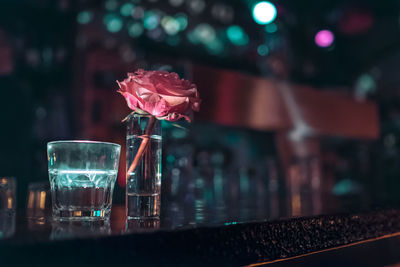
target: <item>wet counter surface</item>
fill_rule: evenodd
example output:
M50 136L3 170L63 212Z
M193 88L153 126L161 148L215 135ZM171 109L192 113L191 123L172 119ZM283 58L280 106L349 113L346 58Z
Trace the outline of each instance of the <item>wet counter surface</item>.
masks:
M55 265L68 266L72 264L93 265L125 264L136 265L215 265L240 266L289 258L310 253L343 246L388 235L396 235L400 230L400 209L387 207L376 208L368 204L359 205L354 203L363 203L358 199L331 199L332 205L325 205L317 209L309 202L298 208L290 205L290 199L276 198L277 202L267 201L271 206L245 200L229 206L221 205L208 206L194 201L183 202L168 200L163 202L161 220L126 220L124 205L113 205L110 222L54 222L51 218L51 212L47 209L40 212L22 211L2 213L0 217L1 229L0 252L3 265L15 266L24 265L40 266Z

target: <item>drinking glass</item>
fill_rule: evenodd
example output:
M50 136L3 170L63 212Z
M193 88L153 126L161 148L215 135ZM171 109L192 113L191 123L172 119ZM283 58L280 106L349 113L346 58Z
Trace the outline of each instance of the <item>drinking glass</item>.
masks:
M120 152L120 145L112 143L89 141L57 141L48 143L47 147L49 176L51 189L53 216L56 220L108 220L111 210L113 190L117 175Z

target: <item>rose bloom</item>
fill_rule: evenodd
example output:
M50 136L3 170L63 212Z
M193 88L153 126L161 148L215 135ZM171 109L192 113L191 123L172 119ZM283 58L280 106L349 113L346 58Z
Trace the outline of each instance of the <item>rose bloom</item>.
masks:
M123 95L129 108L138 113L144 114L148 113L160 119L165 119L169 121L176 121L183 118L190 122L189 116L187 115L190 110L198 111L201 102L196 85L186 80L182 79L175 73L171 73L164 71L147 71L140 69L133 73L128 73L128 77L121 82L116 81L121 89L117 91Z

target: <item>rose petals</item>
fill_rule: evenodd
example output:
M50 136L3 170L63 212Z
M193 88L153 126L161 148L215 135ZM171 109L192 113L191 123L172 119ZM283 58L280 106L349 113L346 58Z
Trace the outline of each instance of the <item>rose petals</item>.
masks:
M179 78L178 74L164 71L145 71L140 69L134 73L128 73L128 77L121 82L117 82L120 88L118 92L123 95L127 103L128 107L134 111L144 111L160 119L164 119L170 121L176 121L183 118L190 122L190 118L187 114L190 109L198 112L201 102L196 85L186 80Z

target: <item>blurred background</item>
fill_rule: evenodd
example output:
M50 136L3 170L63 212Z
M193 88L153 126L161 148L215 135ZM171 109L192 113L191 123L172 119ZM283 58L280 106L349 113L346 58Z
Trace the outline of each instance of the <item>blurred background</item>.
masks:
M125 126L121 121L129 112L123 97L118 94L116 81L137 69L173 71L197 84L203 103L192 125L181 124L187 130L165 123L163 141L163 199L167 199L172 211L179 209L174 203L190 203L198 211L205 207L217 208L248 206L274 217L330 212L342 204L349 209L369 209L376 206L397 206L400 202L400 108L400 2L395 0L379 1L338 0L334 1L254 0L0 0L0 118L1 126L0 151L0 175L17 177L18 206L25 207L28 183L47 180L46 142L55 140L85 139L115 142L125 147ZM123 150L115 202L124 203L125 150ZM200 223L208 215L197 212L194 219ZM247 214L236 214L234 207L230 211L236 219Z

